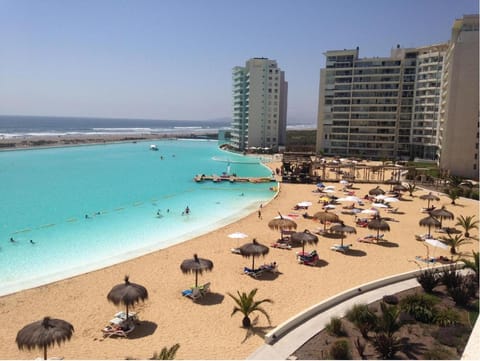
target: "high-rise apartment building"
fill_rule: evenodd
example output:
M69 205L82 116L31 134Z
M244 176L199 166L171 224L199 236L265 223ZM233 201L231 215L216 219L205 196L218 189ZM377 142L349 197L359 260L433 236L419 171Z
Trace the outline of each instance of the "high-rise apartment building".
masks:
M255 147L265 148L277 151L279 147L285 145L286 137L286 120L288 87L284 73L278 66L276 61L265 58L254 58L247 61L245 67L235 67L232 72L233 88L233 118L231 136L231 145L240 152Z
M442 65L446 44L410 49L397 47L391 51L391 57L359 58L359 49L332 51L326 51L326 68L321 70L317 136L317 151L321 151L328 155L351 156L360 156L372 158L407 159L414 155L423 158L434 159L437 147L437 135Z
M438 152L439 156L439 166L451 174L475 179L479 177L478 161L479 151L479 15L466 15L461 19L457 19L453 25L451 41L445 59L441 103L439 131L440 145Z
M359 49L326 51L326 67L320 71L320 91L318 108L317 151L327 155L350 156L359 156L377 159L409 159L418 158L438 161L441 167L452 174L478 179L479 68L478 27L478 15L468 15L454 22L451 42L416 48L394 48L389 57L359 58Z

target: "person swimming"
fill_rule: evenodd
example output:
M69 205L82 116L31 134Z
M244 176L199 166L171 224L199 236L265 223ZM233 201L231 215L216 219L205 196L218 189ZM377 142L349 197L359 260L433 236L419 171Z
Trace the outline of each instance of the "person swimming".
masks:
M35 244L35 242L31 239L30 238L30 243L33 244Z

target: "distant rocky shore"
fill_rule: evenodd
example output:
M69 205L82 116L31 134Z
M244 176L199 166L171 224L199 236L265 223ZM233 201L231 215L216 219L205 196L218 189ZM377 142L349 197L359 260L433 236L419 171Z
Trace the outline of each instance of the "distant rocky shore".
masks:
M6 137L0 140L0 150L20 149L36 147L44 147L67 146L85 144L98 144L116 142L132 142L153 139L174 139L178 138L199 139L217 139L217 132L205 131L206 132L184 133L144 134L91 134L59 135L26 136L12 137Z

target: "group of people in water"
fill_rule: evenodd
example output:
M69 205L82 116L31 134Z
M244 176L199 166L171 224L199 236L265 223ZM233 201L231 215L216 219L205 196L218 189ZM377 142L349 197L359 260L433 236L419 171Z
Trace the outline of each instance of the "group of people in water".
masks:
M191 211L188 205L184 210L183 212L182 210L182 216L185 215L189 215ZM161 209L158 209L156 214L158 218L162 218L163 216L161 212ZM170 213L170 209L167 209L166 212L169 213Z
M12 237L10 237L10 241L11 243L15 243L18 241L16 240ZM34 242L31 238L29 242L29 243L34 244L36 244L36 242Z

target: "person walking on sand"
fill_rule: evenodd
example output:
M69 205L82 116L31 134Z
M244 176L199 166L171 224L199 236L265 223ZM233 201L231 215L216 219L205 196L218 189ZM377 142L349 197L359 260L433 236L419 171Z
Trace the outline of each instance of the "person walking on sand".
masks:
M261 219L262 219L262 214L260 208L258 211L258 218Z

